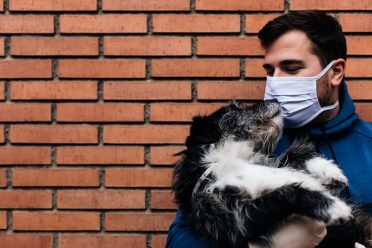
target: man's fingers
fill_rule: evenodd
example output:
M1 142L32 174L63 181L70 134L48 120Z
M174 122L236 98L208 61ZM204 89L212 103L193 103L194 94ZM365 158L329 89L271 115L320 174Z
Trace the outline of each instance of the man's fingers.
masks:
M323 240L327 233L326 226L324 222L318 221L305 216L297 215L291 215L287 220L283 227L279 229L277 233L273 237L273 248L314 248Z

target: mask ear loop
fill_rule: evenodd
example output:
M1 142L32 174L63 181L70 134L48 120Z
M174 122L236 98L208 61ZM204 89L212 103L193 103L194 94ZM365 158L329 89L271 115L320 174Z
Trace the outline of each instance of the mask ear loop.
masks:
M329 70L333 65L335 62L334 60L330 62L322 71L315 79L316 80L318 80L324 76Z

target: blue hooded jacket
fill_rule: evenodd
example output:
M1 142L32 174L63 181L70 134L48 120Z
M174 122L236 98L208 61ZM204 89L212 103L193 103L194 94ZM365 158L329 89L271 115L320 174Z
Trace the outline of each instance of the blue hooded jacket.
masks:
M296 129L287 129L285 130L276 150L277 155L283 153L296 138L308 136L316 143L319 152L329 159L333 159L343 171L349 182L349 188L342 193L346 194L351 200L361 206L367 212L372 213L372 123L368 123L360 119L355 112L355 107L347 91L346 83L344 81L340 87L340 95L339 99L341 107L337 116L331 120L324 123L317 127ZM187 228L185 219L181 210L178 210L175 220L170 227L167 239L167 248L208 248L213 247L208 242L200 239Z

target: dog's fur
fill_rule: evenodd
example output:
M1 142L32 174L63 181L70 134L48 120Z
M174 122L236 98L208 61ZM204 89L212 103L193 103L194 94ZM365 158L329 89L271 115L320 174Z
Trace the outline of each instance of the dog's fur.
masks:
M331 194L327 187L336 184L347 184L347 180L340 169L331 161L325 159L316 153L314 145L306 140L296 141L279 159L271 156L281 135L282 129L282 119L279 105L271 100L249 106L233 103L220 109L209 116L201 117L194 117L190 133L186 141L186 149L177 155L183 154L182 158L176 163L173 182L176 201L186 217L190 229L204 239L211 241L215 247L247 247L249 242L269 245L271 236L291 214L299 214L323 221L328 225L328 234L319 247L340 248L354 248L354 243L359 242L369 247L368 241L371 237L372 221L363 217L363 225L359 225L354 211L343 200Z

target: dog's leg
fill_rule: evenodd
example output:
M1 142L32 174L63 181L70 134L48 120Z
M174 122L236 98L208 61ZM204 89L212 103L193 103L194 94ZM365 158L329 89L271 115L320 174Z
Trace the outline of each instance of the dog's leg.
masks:
M306 139L301 139L295 141L285 152L280 158L280 163L284 168L284 166L294 168L298 170L302 170L311 175L320 181L324 185L331 186L338 185L342 185L346 186L348 182L341 169L332 161L324 158L317 154L314 144Z
M300 185L295 184L289 185L270 192L255 200L246 205L244 211L245 209L246 216L249 216L246 221L255 227L249 230L264 230L266 226L272 226L272 223L276 223L293 213L301 214L319 220L323 221L328 225L336 224L341 221L347 220L351 218L351 209L342 201L326 192L314 191L304 188Z
M241 189L235 186L227 186L223 189L215 188L213 192L209 193L207 191L199 192L194 201L193 208L193 225L197 233L203 232L204 238L215 241L214 243L224 245L216 247L240 247L248 242L269 244L271 235L276 231L287 217L294 213L305 215L315 219L324 221L327 224L335 224L342 220L348 220L351 216L351 210L346 204L337 198L325 192L318 191L314 191L304 188L299 184L292 184L280 188L267 193L256 199L250 199L248 194Z
M293 168L297 170L302 170L306 169L305 162L313 158L318 156L317 152L316 151L315 145L307 139L305 138L301 138L303 139L296 140L279 158L281 167L288 167Z

